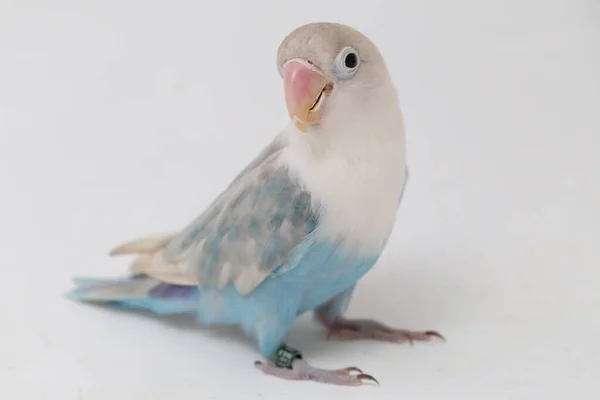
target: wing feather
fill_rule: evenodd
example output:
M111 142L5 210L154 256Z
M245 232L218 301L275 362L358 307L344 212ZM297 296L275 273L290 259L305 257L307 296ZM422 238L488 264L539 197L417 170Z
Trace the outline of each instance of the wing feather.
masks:
M188 273L196 275L201 287L222 287L232 281L240 293L245 294L249 293L277 268L289 262L293 251L317 226L318 218L312 207L311 196L293 181L285 167L277 164L277 152L239 178L236 185L232 186L199 218L194 221L166 246L164 253L166 259L175 262L186 259Z
M286 167L279 162L279 157L286 144L285 138L280 135L273 140L229 185L204 212L177 234L142 238L122 245L113 250L113 254L128 254L135 252L143 254L132 263L132 273L145 274L160 281L180 285L198 285L205 288L221 288L232 282L240 294L248 294L276 269L290 261L294 249L318 226L318 216L312 206L310 195L290 177Z

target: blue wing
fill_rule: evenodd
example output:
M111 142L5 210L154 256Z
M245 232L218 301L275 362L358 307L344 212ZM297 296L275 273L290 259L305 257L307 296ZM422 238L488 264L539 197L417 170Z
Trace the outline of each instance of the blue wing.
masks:
M181 269L187 274L195 276L200 288L223 288L231 282L241 294L248 294L276 269L290 261L295 248L314 231L318 223L318 216L313 210L310 193L304 190L290 175L288 169L278 161L284 145L278 144L268 148L234 180L207 210L167 243L162 253L166 262L179 264Z
M318 226L318 216L313 210L310 194L294 181L285 166L278 161L286 144L285 137L280 135L265 148L228 186L203 213L177 234L147 237L126 243L113 250L111 255L141 253L132 264L133 277L149 279L127 279L123 282L117 281L100 282L87 279L76 281L78 288L72 293L73 297L83 300L107 301L121 299L140 299L152 289L165 284L178 288L188 287L193 292L200 288L223 288L232 282L238 292L243 295L249 294L268 276L279 267L291 262L294 251Z

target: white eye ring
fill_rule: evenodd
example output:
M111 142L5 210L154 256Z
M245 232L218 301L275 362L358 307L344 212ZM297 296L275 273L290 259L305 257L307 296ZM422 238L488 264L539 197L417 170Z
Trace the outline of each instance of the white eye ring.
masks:
M351 46L346 46L339 52L335 59L334 64L334 71L338 78L343 79L348 79L354 75L358 70L360 66L361 61L357 51Z

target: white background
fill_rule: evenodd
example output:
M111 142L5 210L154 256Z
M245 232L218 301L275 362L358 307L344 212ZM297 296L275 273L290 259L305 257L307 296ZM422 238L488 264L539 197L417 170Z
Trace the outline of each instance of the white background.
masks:
M0 399L305 399L309 398L466 399L600 398L600 350L600 62L600 4L597 0L561 1L394 0L384 1L168 1L114 0L92 1L0 1L0 272ZM289 341L314 365L333 368L355 365L379 378L381 387L346 388L307 382L289 382L265 376L252 366L259 353L236 329L199 329L189 320L167 320L81 305L64 299L72 275L120 275L126 271L128 259L109 259L106 254L111 246L141 235L180 228L199 213L286 122L281 82L275 66L275 53L282 38L298 25L319 20L342 22L362 30L382 49L398 88L406 119L410 179L394 233L380 262L361 282L350 307L349 316L372 317L398 327L439 330L449 341L411 346L369 342L328 342L309 318L301 317Z

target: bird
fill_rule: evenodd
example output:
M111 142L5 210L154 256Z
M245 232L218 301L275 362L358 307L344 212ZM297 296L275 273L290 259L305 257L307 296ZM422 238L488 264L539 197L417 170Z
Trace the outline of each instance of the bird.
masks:
M297 318L308 312L324 327L329 338L345 340L370 339L392 342L428 341L444 337L436 331L416 331L394 328L372 319L349 319L344 316L359 280L376 264L390 237L408 178L405 126L396 87L378 47L360 31L348 25L331 22L312 22L298 27L287 34L277 49L277 69L283 82L283 97L289 118L287 123L208 206L187 225L173 232L152 234L121 243L110 251L111 256L133 255L128 276L108 278L83 277L73 279L75 284L67 296L79 302L110 304L119 308L148 310L159 315L192 314L201 326L237 325L256 342L261 358L253 364L266 375L294 381L311 381L344 386L358 386L377 380L357 367L322 369L307 362L300 351L288 345L286 340Z

